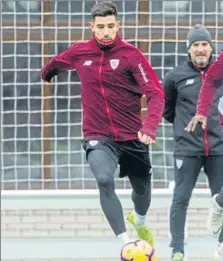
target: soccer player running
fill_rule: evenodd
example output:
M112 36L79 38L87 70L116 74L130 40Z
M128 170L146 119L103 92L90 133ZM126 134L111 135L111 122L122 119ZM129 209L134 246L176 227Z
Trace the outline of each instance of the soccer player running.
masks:
M194 131L198 123L201 123L204 130L207 128L207 119L211 106L214 101L214 96L215 98L217 92L220 88L223 89L223 48L217 59L211 66L208 71L206 75L205 80L202 85L199 96L197 105L197 109L196 114L189 123L185 130L189 132ZM207 223L208 227L212 232L214 236L218 236L222 230L223 216L223 188L222 186L220 193L213 196L209 214L208 222ZM223 133L223 95L219 101L218 109L218 113L221 126ZM223 243L221 243L217 250L217 255L221 256L223 261ZM222 173L223 176L223 170Z
M116 5L110 2L100 2L91 9L92 20L90 24L93 35L92 39L86 42L72 44L68 49L52 58L41 70L41 78L49 83L53 76L71 69L76 70L81 82L81 94L83 113L83 145L90 168L97 182L100 195L100 202L104 213L114 233L120 241L122 245L130 241L127 233L121 204L116 194L114 176L116 168L120 163L120 177L128 176L133 189L132 198L134 205L134 211L128 215L127 219L135 228L139 237L153 245L154 241L153 236L146 224L146 215L150 205L151 197L151 166L149 156L149 145L154 143L156 138L156 131L161 120L164 106L164 94L154 71L144 56L138 49L122 40L118 33L119 25ZM141 96L146 95L148 109L143 124L141 118Z
M195 25L188 33L187 39L188 57L186 61L168 73L164 80L165 104L164 113L164 117L168 122L173 123L174 139L174 175L175 185L170 214L170 230L172 238L170 246L173 248L172 257L172 261L180 261L184 260L184 233L187 210L190 199L202 166L208 178L211 194L213 195L219 192L223 183L223 143L221 130L217 115L217 107L218 105L217 98L213 104L213 109L210 115L211 124L206 130L198 129L192 134L185 131L185 127L191 119L191 115L195 115L197 101L199 92L206 73L211 63L212 51L213 49L211 35L205 28L200 25ZM223 242L223 232L219 236L219 242Z

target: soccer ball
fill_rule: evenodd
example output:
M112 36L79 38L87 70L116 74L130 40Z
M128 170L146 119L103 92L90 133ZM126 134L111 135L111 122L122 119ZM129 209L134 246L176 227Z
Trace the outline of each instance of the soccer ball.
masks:
M154 248L148 243L146 241L140 240L136 240L138 241L127 243L129 244L124 245L121 252L121 257L120 261L156 261L156 257Z

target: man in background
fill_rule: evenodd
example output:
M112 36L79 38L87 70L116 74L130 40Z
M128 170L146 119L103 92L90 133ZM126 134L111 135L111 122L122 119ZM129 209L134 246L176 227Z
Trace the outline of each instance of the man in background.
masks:
M211 106L212 105L217 92L220 88L223 89L223 48L217 59L210 67L206 75L205 80L202 85L198 100L196 114L189 123L185 130L189 132L194 131L198 123L201 123L204 130L207 128L207 121ZM223 188L222 186L220 193L213 195L207 224L209 229L211 230L213 235L217 236L221 233L223 220ZM222 140L223 138L223 95L219 100L218 110L219 120L221 125L222 131ZM216 251L216 256L221 256L223 261L223 243L220 243Z
M188 56L186 61L168 73L164 80L165 104L163 117L169 122L173 124L174 140L174 177L175 185L170 214L170 230L172 238L170 245L172 248L172 261L180 261L184 260L184 231L188 205L194 188L200 172L203 167L207 176L212 196L219 192L223 183L223 177L222 173L223 165L223 141L221 135L221 130L217 115L217 97L213 104L213 109L210 114L210 119L211 123L208 128L204 130L197 128L193 134L189 133L184 130L187 124L196 111L196 106L199 92L206 73L211 64L211 60L213 49L212 41L210 33L202 26L197 24L188 32L187 39ZM219 236L219 242L223 242L223 232Z

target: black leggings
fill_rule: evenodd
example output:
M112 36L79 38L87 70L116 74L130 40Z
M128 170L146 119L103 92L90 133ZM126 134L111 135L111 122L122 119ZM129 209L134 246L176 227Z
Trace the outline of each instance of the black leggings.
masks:
M94 149L89 151L87 156L88 160L91 170L94 175L96 179L100 195L100 200L101 206L106 217L112 229L116 235L126 232L126 229L123 214L123 210L120 202L115 192L115 187L114 174L119 162L119 156L114 153L106 153L105 151L101 150ZM139 215L145 215L147 212L150 205L151 197L151 175L145 178L141 178L129 176L129 179L133 189L132 196L132 200L134 204L135 210Z

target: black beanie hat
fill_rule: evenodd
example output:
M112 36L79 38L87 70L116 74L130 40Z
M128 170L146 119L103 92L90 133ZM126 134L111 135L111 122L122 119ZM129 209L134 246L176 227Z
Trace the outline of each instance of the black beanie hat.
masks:
M212 37L210 33L206 28L199 24L197 24L191 29L190 29L187 35L187 49L189 49L192 43L196 42L197 41L208 41L211 46L213 49L212 38Z

